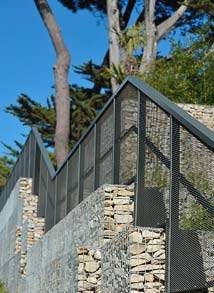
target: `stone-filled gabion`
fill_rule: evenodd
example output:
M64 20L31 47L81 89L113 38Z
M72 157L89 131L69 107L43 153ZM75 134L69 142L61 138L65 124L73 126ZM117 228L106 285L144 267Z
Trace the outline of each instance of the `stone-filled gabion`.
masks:
M147 228L141 228L127 227L104 245L100 248L92 248L82 247L77 250L78 258L78 293L85 292L100 292L104 293L111 292L135 293L140 292L152 293L165 292L165 260L166 256L165 251L165 234L163 229Z
M100 293L101 273L101 254L100 249L88 248L79 248L77 249L78 259L78 292L93 292Z
M114 237L117 233L121 231L126 227L133 225L134 219L134 185L126 186L116 186L110 185L105 187L104 213L104 242L106 242Z
M19 198L23 200L22 215L22 222L21 226L16 226L16 235L15 254L18 254L20 252L21 256L20 263L20 273L22 278L26 273L26 266L27 252L32 246L35 243L41 239L44 233L44 225L45 223L44 218L38 217L37 216L38 196L32 194L32 179L28 178L19 178Z
M163 229L141 228L129 228L128 233L130 264L130 275L131 291L132 293L141 292L153 293L160 292L165 292L165 262L166 258L165 245L165 234Z

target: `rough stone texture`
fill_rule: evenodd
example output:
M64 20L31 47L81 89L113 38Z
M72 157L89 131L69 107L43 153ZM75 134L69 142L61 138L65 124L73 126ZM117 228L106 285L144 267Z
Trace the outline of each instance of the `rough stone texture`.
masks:
M127 227L110 241L103 246L101 251L102 259L102 269L101 288L101 292L133 292L131 293L140 292L165 292L164 282L165 284L165 234L163 229L142 228L132 227Z
M82 247L100 247L107 241L112 238L116 230L120 230L133 223L133 202L134 192L133 187L106 185L94 192L75 208L63 219L49 231L45 234L42 240L40 241L29 250L27 255L26 278L26 292L77 292L77 288L84 287L89 283L95 285L95 278L94 273L98 272L97 260L100 256L98 251L94 252L93 259L97 258L84 266L88 275L87 280L77 280L78 262L79 260L77 252L77 248ZM130 217L128 223L124 223L116 222L115 215L121 215ZM88 260L93 256L91 250Z
M0 214L0 279L4 280L6 287L11 290L17 287L19 282L20 277L24 275L25 271L27 250L31 247L34 242L38 241L43 233L44 221L41 228L41 224L38 225L37 221L40 221L36 214L37 202L38 201L37 196L31 196L32 184L32 179L20 178L14 188L3 209ZM33 230L29 236L29 223L33 224L37 227L36 236ZM39 231L37 230L39 225Z
M212 130L214 130L214 118L213 120L214 114L214 107L212 106L203 105L191 104L178 103L177 105L187 112L192 116L198 120L207 127L211 129Z
M102 260L101 252L99 248L95 249L93 246L93 248L89 248L83 247L85 248L79 248L77 249L78 259L78 277L77 275L78 283L78 293L81 292L86 292L87 290L92 293L93 292L100 292L101 278L101 258Z

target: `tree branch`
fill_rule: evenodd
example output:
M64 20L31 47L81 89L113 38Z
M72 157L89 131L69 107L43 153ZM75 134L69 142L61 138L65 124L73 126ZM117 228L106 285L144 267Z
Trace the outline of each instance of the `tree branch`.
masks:
M180 19L187 9L187 6L183 5L181 5L176 11L173 15L168 18L163 22L157 26L157 41L159 41L161 39L170 32L173 28L176 22Z
M130 17L131 15L136 2L136 0L129 0L124 13L121 18L121 22L120 24L121 30L125 29L130 19Z

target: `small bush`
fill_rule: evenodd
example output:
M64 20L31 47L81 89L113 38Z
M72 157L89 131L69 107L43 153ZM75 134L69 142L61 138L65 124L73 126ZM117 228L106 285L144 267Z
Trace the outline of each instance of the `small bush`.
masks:
M3 283L3 282L0 281L0 293L7 293L7 292Z

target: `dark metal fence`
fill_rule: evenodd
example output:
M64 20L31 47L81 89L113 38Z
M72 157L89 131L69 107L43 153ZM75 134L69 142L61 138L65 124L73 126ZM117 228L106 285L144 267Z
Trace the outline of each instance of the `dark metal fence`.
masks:
M178 292L189 291L197 289L201 290L214 286L214 165L214 134L167 99L142 81L131 77L124 82L68 156L62 166L55 172L46 152L36 129L32 130L3 191L0 198L0 207L3 207L14 185L19 177L33 177L33 193L39 195L39 203L38 216L45 216L45 226L46 232L72 209L98 187L105 183L126 184L136 181L135 220L136 225L150 227L165 227L167 234L167 272L166 276L167 292Z

